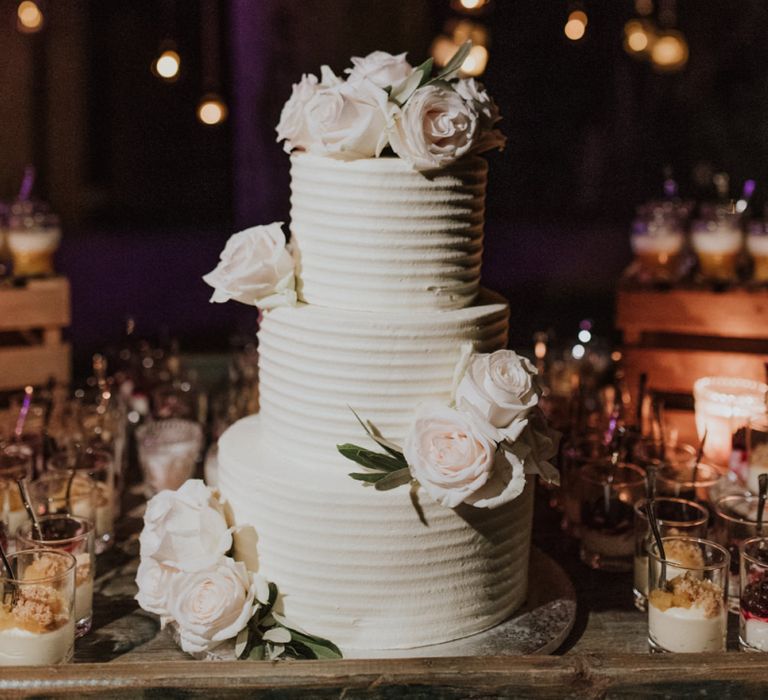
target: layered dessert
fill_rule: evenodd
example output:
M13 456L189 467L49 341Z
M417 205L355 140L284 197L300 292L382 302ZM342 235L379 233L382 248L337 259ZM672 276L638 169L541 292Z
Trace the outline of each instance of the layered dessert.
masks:
M681 540L671 540L664 544L667 564L666 574L669 579L680 575L684 575L687 569L700 568L704 566L704 559L700 547L694 544ZM646 547L643 546L642 551L635 554L634 567L634 588L636 592L640 592L643 596L647 596L648 587L649 561ZM681 533L675 528L668 528L663 531L663 536L673 536ZM669 563L678 564L683 568L675 567ZM691 572L691 576L696 576L696 572Z
M606 506L604 498L582 505L580 533L582 548L582 557L589 560L597 568L606 568L629 571L635 546L634 529L634 511L632 505L618 498L611 498Z
M94 574L91 562L91 556L89 552L84 552L75 556L76 562L76 567L75 576L76 580L75 599L75 612L74 617L79 627L84 626L90 627L90 623L92 615L94 583Z
M670 279L677 273L680 267L685 244L685 236L681 228L664 223L660 225L639 220L634 223L631 238L631 247L637 261L643 272L654 278L663 278Z
M71 658L74 644L75 622L70 603L63 592L47 582L51 579L64 573L65 568L59 559L44 555L25 569L21 582L12 593L7 594L0 608L0 665L47 665L65 662Z
M753 264L753 279L758 282L763 283L768 283L768 231L766 228L766 222L753 222L749 230L746 241L746 248L752 258Z
M755 446L749 451L747 469L747 479L746 484L749 491L753 494L759 494L759 476L764 473L768 473L768 442L764 442Z
M751 578L742 591L740 605L741 639L743 644L751 649L768 652L768 569L763 569Z
M742 234L738 227L729 223L714 220L696 222L692 232L692 244L698 258L700 272L705 278L716 281L730 281L737 278L739 255L742 249Z
M653 644L665 651L683 653L695 653L724 651L727 631L727 611L724 603L723 588L709 580L697 578L689 571L668 580L666 589L653 588L648 597L649 625L649 635Z

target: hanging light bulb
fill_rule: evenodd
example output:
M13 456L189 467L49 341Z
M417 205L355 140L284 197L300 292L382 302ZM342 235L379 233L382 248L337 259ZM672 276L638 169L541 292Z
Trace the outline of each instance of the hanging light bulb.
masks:
M227 105L217 93L208 93L202 98L197 107L197 118L203 124L209 126L217 125L226 120L228 113Z
M656 39L651 50L651 59L655 68L659 71L664 72L674 72L680 70L686 65L689 55L689 51L687 42L682 34L677 31L666 31L659 34Z
M169 44L165 44L165 48L161 47L161 51L157 57L153 62L151 68L154 75L162 80L166 82L175 82L179 76L181 59L179 53L175 50L175 46L171 47Z
M44 22L44 17L42 11L37 3L31 0L25 0L20 2L17 8L17 29L22 33L30 34L38 32L43 28Z
M564 32L567 38L572 41L579 41L584 37L588 21L586 13L580 10L574 10L569 14L568 19L564 27Z

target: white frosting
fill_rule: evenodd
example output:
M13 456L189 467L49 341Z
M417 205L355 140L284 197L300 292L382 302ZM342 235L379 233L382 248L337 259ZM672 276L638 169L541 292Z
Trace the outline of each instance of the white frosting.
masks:
M693 246L697 253L725 254L730 253L736 253L741 249L742 243L742 235L738 230L724 229L720 229L716 231L692 232L692 239Z
M757 256L768 256L768 235L749 235L747 238L747 248L750 254Z
M694 606L690 608L671 607L663 612L653 604L649 604L649 634L654 641L667 651L684 653L724 651L727 626L727 612L724 608L722 612L711 617L707 617L701 608Z
M481 300L489 303L465 309L424 314L404 313L372 313L327 309L310 305L274 309L265 314L259 333L260 407L266 432L285 455L318 467L339 464L335 444L354 441L365 436L349 407L371 422L389 439L399 442L405 435L418 403L428 399L449 402L455 366L460 357L462 344L469 343L483 353L505 347L508 327L508 307L500 296L484 292Z
M291 233L297 262L297 291L301 300L322 306L369 311L452 309L468 306L479 291L487 162L478 157L466 158L441 171L419 172L399 158L364 159L347 161L301 153L292 155Z
M356 466L338 456L335 468L319 470L314 463L286 459L281 442L278 448L256 415L237 422L220 438L220 487L232 508L237 524L242 526L235 537L235 553L276 583L283 594L286 616L314 634L329 638L344 649L406 648L437 643L480 632L506 619L523 601L526 594L533 492L532 483L516 501L493 511L465 506L455 511L436 504L421 490L418 499L428 526L421 524L407 487L380 493L347 477ZM355 431L358 444L370 444Z
M70 619L66 624L53 631L37 633L15 627L6 629L0 631L0 666L28 665L33 666L56 664L70 660L74 644L74 620Z

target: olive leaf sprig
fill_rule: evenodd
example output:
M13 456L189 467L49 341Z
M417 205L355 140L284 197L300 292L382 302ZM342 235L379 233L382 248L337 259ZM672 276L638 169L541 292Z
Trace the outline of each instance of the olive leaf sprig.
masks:
M238 660L268 660L289 658L296 659L338 659L343 657L338 647L328 640L294 628L285 618L273 610L278 597L278 587L273 583L269 583L268 603L261 605L246 627L238 634L235 644L235 655Z
M373 485L376 490L385 491L410 483L413 479L407 462L400 447L383 437L370 421L363 421L355 411L350 408L358 421L371 439L383 448L385 452L375 452L354 444L346 443L337 446L338 451L346 458L370 470L369 472L355 472L348 474L352 478L362 482L366 485Z

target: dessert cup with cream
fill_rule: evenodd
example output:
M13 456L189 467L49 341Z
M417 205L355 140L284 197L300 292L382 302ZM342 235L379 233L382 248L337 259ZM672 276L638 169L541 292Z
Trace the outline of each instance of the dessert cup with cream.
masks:
M700 538L678 537L664 537L662 541L667 558L662 560L655 540L649 545L648 602L649 645L652 651L683 653L725 652L727 628L727 588L730 557L727 550L714 542ZM686 552L685 562L672 559L667 552Z
M83 636L90 630L92 621L93 599L95 565L94 530L92 522L83 518L67 515L48 515L38 518L41 535L40 540L33 535L33 528L29 522L18 531L16 537L17 549L28 549L41 548L67 552L76 558L75 620L77 637Z
M768 473L768 414L750 420L747 431L747 451L746 486L751 493L755 494L759 493L759 476L764 473Z
M754 281L763 284L768 284L768 222L764 221L755 221L750 223L746 241L746 248L752 259L753 265L753 271L752 276Z
M112 454L105 450L88 447L62 451L52 456L48 463L48 469L51 473L68 476L72 471L79 475L87 475L95 482L96 488L94 521L96 538L96 553L101 553L110 547L113 541L115 504L114 474Z
M0 666L24 665L29 666L41 666L68 662L73 655L75 632L75 579L76 561L72 555L60 550L34 549L19 551L9 557L12 570L12 576L5 570L0 579Z
M703 506L694 502L678 498L658 497L653 500L653 508L662 536L681 536L701 538L706 537L709 512ZM645 611L648 591L648 546L653 541L645 509L647 500L643 499L635 505L635 539L634 582L633 589L635 605L639 610ZM681 540L673 540L665 552L668 561L691 565L699 563L701 556L699 549Z
M768 652L768 537L761 536L748 539L740 546L740 615L739 638L742 650L749 651Z
M706 505L712 503L712 496L711 489L725 476L725 470L709 462L701 461L698 466L694 475L693 465L677 466L670 464L662 464L656 475L656 488L659 495L690 500Z
M581 544L580 555L583 562L592 568L619 572L632 570L635 547L634 536L634 504L643 497L645 485L645 472L635 465L626 463L614 465L609 461L585 464L577 474L581 521L580 528Z
M561 468L560 501L563 513L561 524L562 529L570 535L578 536L581 519L581 504L578 489L578 471L585 465L592 462L603 461L609 457L608 451L601 434L593 433L586 436L567 440L563 445L561 453Z
M700 274L707 280L717 282L729 282L738 280L738 270L739 258L743 245L743 236L736 220L731 217L720 217L712 219L695 221L693 225L691 237L693 247L698 259Z

